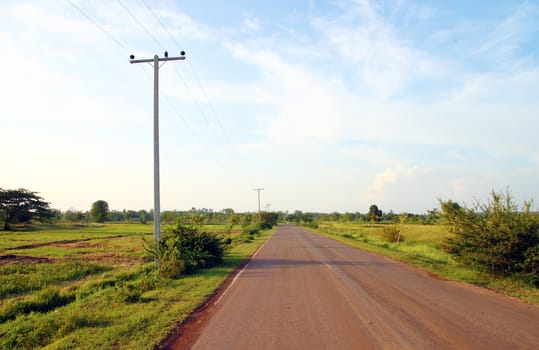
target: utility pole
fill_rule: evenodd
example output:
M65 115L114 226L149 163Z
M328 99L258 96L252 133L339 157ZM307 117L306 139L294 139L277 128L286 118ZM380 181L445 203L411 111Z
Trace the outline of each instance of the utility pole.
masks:
M265 208L265 209L268 213L270 211L271 203L266 203Z
M153 63L154 73L154 121L153 125L154 143L153 151L154 149L154 239L156 248L159 241L161 229L160 226L160 184L159 161L159 69L166 61L185 60L185 52L181 51L181 56L175 57L168 57L168 52L165 51L164 58L161 58L156 54L153 59L135 59L135 55L130 55L130 64L141 63ZM156 258L155 264L157 269L158 259ZM161 65L158 63L163 62Z
M262 188L255 188L257 189L253 189L253 191L257 191L258 195L258 209L259 219L259 223L261 220L261 216L260 199L260 191L265 190Z

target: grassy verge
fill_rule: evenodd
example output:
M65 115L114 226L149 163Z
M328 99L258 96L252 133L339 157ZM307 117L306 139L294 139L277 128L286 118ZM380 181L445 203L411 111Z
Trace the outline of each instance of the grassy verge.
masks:
M75 348L98 349L153 349L180 322L194 309L218 288L234 269L253 253L270 235L271 231L256 235L248 240L240 239L234 240L231 248L225 256L223 265L173 280L160 279L152 272L153 263L145 261L141 241L141 234L152 230L149 225L124 225L118 226L109 224L98 227L82 227L70 233L69 229L50 230L31 232L14 232L0 235L0 286L9 285L0 297L0 348L23 349L41 347L48 349L70 349ZM45 246L18 248L28 246L28 242L53 243ZM89 240L71 242L82 237Z
M442 225L404 225L403 233L405 238L403 242L397 243L386 242L382 237L383 225L343 224L325 224L316 229L308 229L314 232L357 248L387 256L422 268L441 277L453 280L465 282L485 287L532 304L539 305L539 289L529 285L520 280L494 276L479 272L454 261L450 255L440 249L443 241L450 235Z

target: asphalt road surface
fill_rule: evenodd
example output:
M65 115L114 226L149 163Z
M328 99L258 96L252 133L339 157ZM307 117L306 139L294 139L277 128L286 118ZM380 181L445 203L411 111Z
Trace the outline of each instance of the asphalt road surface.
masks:
M189 346L194 349L391 349L539 349L539 308L481 288L434 278L422 271L390 259L358 250L294 226L280 226L277 230L214 305L207 320Z

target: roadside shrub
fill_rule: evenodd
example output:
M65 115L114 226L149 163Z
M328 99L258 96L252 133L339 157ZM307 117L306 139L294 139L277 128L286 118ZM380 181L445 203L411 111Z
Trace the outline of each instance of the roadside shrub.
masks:
M196 227L177 224L166 231L162 238L158 243L157 248L153 248L145 241L145 248L150 254L159 259L159 265L158 270L161 276L169 278L174 278L183 273L189 274L194 272L199 268L209 268L222 263L226 245L217 234L206 232L200 232Z
M453 255L455 259L463 263L469 264L480 270L499 275L507 276L513 275L521 278L539 287L539 218L531 212L531 202L526 202L520 212L508 190L505 194L492 192L490 199L486 205L476 204L474 209L465 208L452 201L440 202L444 219L446 220L450 232L454 233L454 237L450 237L443 245L443 249Z
M271 229L273 226L273 224L269 222L265 221L260 221L262 222L258 223L258 227L260 230L264 230Z
M385 241L390 242L400 242L404 241L404 237L402 234L401 230L398 226L394 225L388 225L390 226L385 226L382 230L382 236Z
M259 234L261 229L261 223L252 223L242 228L242 233L245 234L252 235Z
M277 225L278 218L278 214L274 212L269 212L264 211L260 212L260 220L261 226L259 227L263 230L266 229L270 229L274 226Z

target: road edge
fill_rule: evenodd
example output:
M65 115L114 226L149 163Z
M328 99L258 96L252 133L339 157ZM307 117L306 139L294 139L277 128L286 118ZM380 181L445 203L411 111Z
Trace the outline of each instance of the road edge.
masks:
M229 275L221 285L190 313L188 317L178 324L154 349L161 350L190 349L195 342L199 337L203 329L213 314L217 305L244 270L272 236L275 231L275 228L267 238L254 252L235 268L233 272Z

